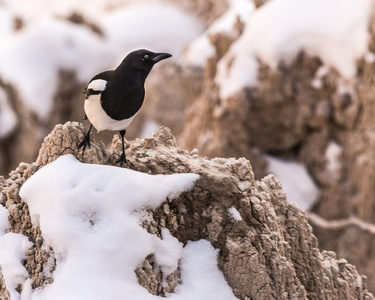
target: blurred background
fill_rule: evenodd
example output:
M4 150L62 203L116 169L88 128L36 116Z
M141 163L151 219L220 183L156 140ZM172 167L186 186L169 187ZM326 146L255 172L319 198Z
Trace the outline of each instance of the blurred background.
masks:
M46 135L59 123L78 121L88 125L84 118L82 93L88 82L98 72L115 68L130 51L140 48L173 54L173 58L155 66L146 83L146 98L144 106L127 131L127 139L143 138L161 126L169 126L181 147L189 150L198 149L198 155L209 157L245 157L249 159L257 179L273 172L281 182L289 200L305 210L322 249L335 251L339 258L344 257L368 277L368 290L375 292L375 123L375 28L373 0L271 0L267 1L235 0L101 0L62 1L40 0L0 0L0 175L5 176L21 162L33 162ZM94 134L94 139L110 144L113 132Z

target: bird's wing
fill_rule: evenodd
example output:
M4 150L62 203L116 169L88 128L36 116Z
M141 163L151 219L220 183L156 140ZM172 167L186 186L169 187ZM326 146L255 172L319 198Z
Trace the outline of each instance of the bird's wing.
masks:
M84 93L86 100L89 96L93 95L97 95L100 94L105 90L107 83L111 80L113 71L107 71L98 74L91 79L88 85L85 89Z

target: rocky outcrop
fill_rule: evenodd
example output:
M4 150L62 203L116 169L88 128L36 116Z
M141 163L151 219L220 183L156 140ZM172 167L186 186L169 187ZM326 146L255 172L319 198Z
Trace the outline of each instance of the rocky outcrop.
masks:
M3 112L15 117L13 126L8 129L6 133L0 137L0 172L4 175L4 170L10 170L17 164L14 162L23 160L28 161L33 161L40 145L38 145L34 142L32 137L36 135L37 128L35 118L25 107L16 90L12 85L6 82L0 77L0 91L1 93L0 98L3 98L1 102L1 113L8 105L9 111L7 112ZM2 127L9 126L9 120L7 120L7 124L2 123ZM5 118L5 116L1 114L1 118Z
M76 103L82 103L82 92L84 88L84 84L78 81L73 71L64 70L60 70L58 75L59 81L59 87L54 96L52 109L48 119L42 120L25 105L15 87L0 78L0 90L5 90L5 101L11 104L11 108L17 120L16 126L6 136L0 136L0 174L6 174L21 161L31 162L35 160L44 136L53 129L54 125L61 122L65 122L69 119L80 120L84 120L84 115L83 108Z
M355 267L343 259L337 259L334 252L321 252L318 248L318 242L312 231L305 214L293 204L289 203L279 181L272 174L256 181L250 162L243 158L238 159L215 158L210 160L200 157L196 150L189 152L178 147L176 140L168 128L162 127L154 134L142 140L126 141L128 168L152 174L197 173L200 177L192 191L184 193L174 201L165 201L157 210L148 210L149 218L145 218L143 225L150 233L160 236L162 228L168 228L171 234L184 244L191 240L207 239L219 251L218 264L235 295L240 299L370 299L375 298L367 291L366 277L359 275ZM52 279L43 269L46 264L52 265L55 259L53 249L43 248L43 240L40 230L31 226L27 204L21 201L18 193L22 184L40 168L65 154L72 154L84 162L113 165L121 152L120 138L116 135L113 140L111 149L107 150L102 143L92 143L91 148L86 151L83 157L77 147L85 133L82 124L69 122L63 125L58 125L45 139L36 162L31 164L22 164L5 180L1 180L1 202L9 211L10 231L25 234L35 245L28 251L25 266L34 281L33 288L49 284ZM172 273L167 279L168 286L162 285L160 272L152 257L148 257L139 269L135 270L140 284L156 295L162 295L173 292L174 287L178 284L179 271ZM0 289L2 299L8 299L2 282Z
M144 106L140 112L141 122L145 120L152 120L157 123L170 128L178 140L182 139L182 136L186 122L186 112L202 92L203 73L200 68L192 67L182 67L177 64L165 64L159 66L155 73L151 72L147 80L147 89L150 93L147 92ZM143 127L139 123L139 126L132 126L132 131L136 131ZM139 131L131 133L134 137L139 136ZM174 88L165 88L166 83ZM134 122L140 122L135 119Z
M218 33L211 41L215 51L201 71L204 75L201 93L187 110L181 142L183 147L189 149L198 148L202 154L211 157L219 156L230 157L245 157L250 159L257 179L267 174L264 158L266 154L292 161L296 161L304 164L322 193L312 211L323 218L329 225L331 220L337 220L339 224L348 224L347 219L357 218L371 227L374 219L374 202L375 152L373 119L375 106L373 100L375 92L374 88L375 18L373 17L369 27L371 38L369 44L369 53L357 61L355 77L350 80L344 78L335 70L324 65L321 59L301 52L288 64L281 62L274 70L260 60L256 86L247 86L230 97L224 99L220 97L215 78L219 61L227 52L234 40L229 38L227 34ZM375 286L375 266L372 262L373 253L372 249L373 233L354 224L331 228L330 226L320 227L321 222L313 222L314 218L310 219L320 243L320 248L334 250L341 257L345 257L363 272L368 274L370 285ZM336 163L331 164L332 154Z

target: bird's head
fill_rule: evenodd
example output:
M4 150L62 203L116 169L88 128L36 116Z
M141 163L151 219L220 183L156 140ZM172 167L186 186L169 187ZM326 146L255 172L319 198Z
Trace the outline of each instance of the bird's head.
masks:
M171 57L173 55L166 53L155 53L151 51L143 49L139 50L137 50L130 53L126 56L123 62L127 65L131 65L135 67L136 69L140 70L145 71L148 73L150 72L154 64L164 59Z

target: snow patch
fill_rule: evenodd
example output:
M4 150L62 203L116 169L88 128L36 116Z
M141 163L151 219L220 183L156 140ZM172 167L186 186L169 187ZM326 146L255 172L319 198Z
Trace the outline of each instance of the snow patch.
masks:
M0 7L0 37L4 36L8 34L12 31L13 27L12 28L13 22L13 20L11 15L10 12L2 7Z
M329 173L330 177L336 180L339 179L340 175L341 169L340 157L342 153L342 146L341 146L335 142L331 141L328 145L325 152L325 156L327 163L326 167L326 171Z
M268 167L267 171L274 174L280 181L282 185L284 191L287 195L288 201L296 203L298 207L302 209L309 210L318 198L319 194L319 190L307 171L303 164L290 161L286 161L275 158L276 157L266 156Z
M153 135L162 125L153 120L149 119L148 119L144 121L141 131L138 136L141 139L143 139L150 136L151 135Z
M238 210L234 207L230 207L228 210L229 215L230 215L233 220L239 222L237 221L242 221L242 218Z
M177 267L180 260L182 284L177 287L175 294L167 296L173 300L202 299L230 300L236 299L217 266L217 253L207 241L189 242L184 249L179 241L171 235L167 229L162 230L162 239L148 233L141 225L145 210L157 208L167 197L171 200L183 192L192 188L199 175L195 174L150 175L126 169L109 166L83 164L69 154L60 158L36 172L21 188L20 195L28 204L33 226L40 226L45 245L52 246L57 258L57 265L53 275L53 283L36 290L31 290L31 280L25 281L28 274L17 269L17 276L22 275L23 290L22 300L61 299L122 299L124 295L131 295L134 300L163 299L149 293L139 285L134 270L141 265L148 255L154 254L155 258L165 275L172 273ZM22 256L8 245L12 253L17 253L18 261ZM7 253L5 249L1 249L0 254ZM31 246L29 242L24 249Z
M167 229L163 229L161 233L164 243L159 243L159 247L155 250L155 257L156 261L161 267L164 276L167 276L174 272L177 269L179 261L182 257L183 248L183 244L178 241L175 237L173 237Z
M3 78L13 84L18 90L27 107L34 112L42 119L48 118L52 107L54 94L57 88L58 78L58 70L77 70L78 80L87 81L98 72L116 63L112 51L107 48L99 37L86 28L61 20L47 18L42 21L21 31L6 39L0 49L0 73Z
M22 292L22 300L62 299L90 300L101 299L123 299L124 295L129 295L135 300L164 299L150 294L139 285L134 270L141 265L148 255L153 254L165 277L180 267L182 283L177 287L174 294L167 295L167 299L176 300L198 299L237 300L217 265L217 255L219 250L215 250L208 241L189 242L185 247L166 229L162 229L162 239L150 234L141 225L146 216L145 210L157 208L167 197L171 200L183 192L192 188L199 175L194 174L151 175L111 166L93 165L80 163L71 154L60 158L35 173L21 188L20 195L28 204L33 226L40 226L45 246L53 246L57 259L57 265L53 275L53 283L36 290L31 289L32 280L22 277L24 288ZM20 299L18 292L15 299ZM17 274L23 273L19 269Z
M18 123L17 117L14 111L11 107L9 103L8 98L5 92L1 87L0 90L0 138L3 138L10 134L16 127Z
M73 11L83 15L87 20L94 20L98 17L98 12L102 13L106 13L107 11L115 9L124 5L133 0L82 0L78 1L74 0L54 1L48 0L19 0L15 1L11 0L2 0L1 4L14 16L20 17L24 22L26 26L37 22L42 18L49 16L69 16Z
M239 300L233 294L232 290L228 285L221 271L219 271L217 264L217 257L219 250L213 248L209 242L205 240L199 240L201 241L193 242L189 241L184 249L182 262L181 263L181 276L182 284L176 288L176 294L166 298L173 300L189 300L193 299L200 300Z
M374 63L375 61L375 53L369 51L369 52L366 53L364 59L365 57L365 61L368 63Z
M237 49L242 49L244 46L239 43L235 43L230 49L226 55L220 60L217 66L217 73L215 78L215 82L219 85L220 90L220 96L222 99L226 99L237 92L243 88L247 86L252 86L256 85L257 81L257 76L258 62L254 56L245 54L243 55Z
M10 294L11 300L21 300L20 294L16 290L17 286L21 284L23 285L29 275L22 263L26 256L25 253L33 244L29 241L27 237L21 234L9 233L0 236L0 264L4 278L6 286Z
M220 96L224 99L239 91L246 86L256 86L257 71L258 67L256 59L258 58L271 67L275 69L281 59L287 64L292 61L299 51L304 50L310 55L319 56L325 64L338 70L344 78L350 78L355 75L356 65L356 60L366 54L369 35L368 26L371 14L372 0L328 0L324 1L304 0L273 0L267 2L254 12L248 20L242 35L231 47L228 52L219 63L216 81L220 88ZM247 80L236 80L241 77L236 74L246 74ZM335 16L335 22L332 22L332 16Z
M9 217L9 213L7 209L4 206L0 205L0 235L1 237L5 233L9 226L8 217Z
M138 48L148 48L157 52L163 51L172 53L174 57L178 57L184 47L204 30L196 18L176 6L164 1L94 1L55 1L35 0L29 1L21 0L19 1L8 1L4 4L6 11L0 9L0 25L4 23L4 29L0 29L0 76L15 87L28 108L42 120L46 120L49 116L52 109L53 99L58 87L58 70L76 71L79 81L88 82L96 73L115 68L129 52ZM64 15L68 16L73 12L80 12L87 20L91 20L103 30L105 36L101 37L85 26L74 24L64 19ZM6 34L10 29L8 23L13 22L13 16L20 16L25 25L22 29L10 34Z
M329 68L327 66L323 65L318 68L315 74L315 76L311 83L311 86L316 89L318 90L322 88L323 85L322 80L328 73L329 72Z
M132 51L140 48L144 48L160 52L168 52L173 54L173 57L178 57L184 47L203 31L202 25L195 18L176 6L164 1L136 1L127 5L110 13L104 15L99 21L109 42L110 46L122 51L118 52L123 58L124 53Z
M214 54L214 49L210 41L210 37L218 33L236 37L233 32L236 24L239 20L244 24L248 18L255 9L255 5L252 1L244 0L229 0L229 7L220 17L216 19L206 31L206 32L191 42L179 61L183 65L188 65L204 67L207 60L209 58Z

